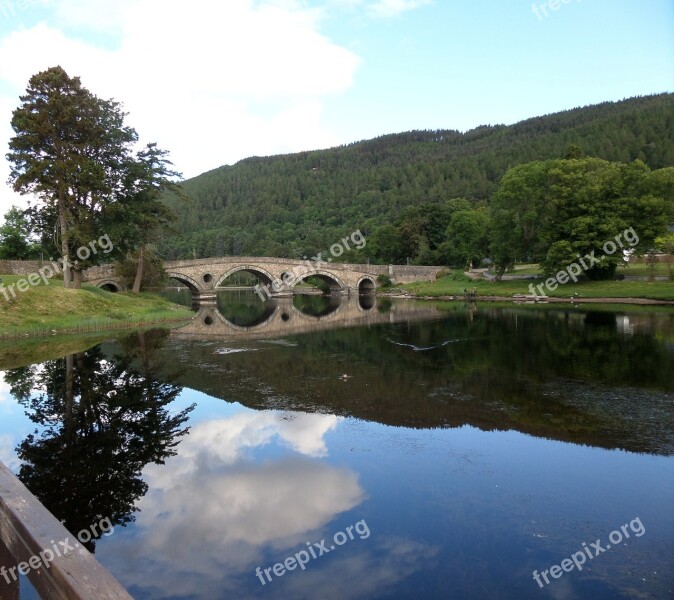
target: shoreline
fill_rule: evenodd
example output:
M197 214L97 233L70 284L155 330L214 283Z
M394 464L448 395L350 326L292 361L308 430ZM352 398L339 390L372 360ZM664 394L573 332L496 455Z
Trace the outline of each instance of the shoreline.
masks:
M548 297L537 299L529 295L518 295L508 296L488 294L467 298L463 295L419 295L407 292L393 291L375 291L375 297L408 300L450 302L481 302L510 303L514 305L528 305L563 304L569 305L594 304L645 306L674 306L674 300L664 300L635 297ZM136 321L116 321L112 319L108 322L91 323L87 323L87 318L82 318L82 325L72 324L61 328L56 323L52 326L45 324L44 329L37 330L33 327L22 330L0 332L0 342L9 342L31 338L35 339L101 332L131 330L156 326L170 326L174 324L189 322L193 317L188 314L178 315L162 314L160 309L159 314L147 316ZM172 309L185 308L178 305L172 305Z
M125 293L112 293L87 285L79 289L64 289L57 280L49 285L38 285L28 289L11 302L0 302L0 341L41 338L129 329L145 328L162 325L169 327L174 323L189 322L194 313L186 307L174 303L155 294L144 292L139 294Z
M674 306L674 300L662 300L633 297L577 297L573 298L567 297L554 297L550 296L536 300L528 296L515 297L511 296L499 296L493 295L477 296L473 299L467 300L463 295L445 295L435 296L408 294L403 293L377 292L375 296L397 299L432 301L454 301L487 302L510 302L514 304L528 304L532 305L556 303L561 304L614 304L666 306Z
M29 338L40 338L111 331L118 330L131 330L148 328L156 325L178 323L188 323L192 318L187 316L180 318L157 318L136 322L125 323L121 322L116 323L114 322L104 325L96 325L76 327L72 327L61 329L51 329L37 332L33 331L29 331L5 332L0 335L0 341L11 341Z

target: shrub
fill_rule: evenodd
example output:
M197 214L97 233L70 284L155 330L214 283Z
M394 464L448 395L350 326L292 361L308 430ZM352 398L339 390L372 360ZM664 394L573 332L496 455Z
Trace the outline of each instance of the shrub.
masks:
M392 286L394 284L389 276L384 274L380 274L377 278L377 282L380 286L384 288L388 288Z

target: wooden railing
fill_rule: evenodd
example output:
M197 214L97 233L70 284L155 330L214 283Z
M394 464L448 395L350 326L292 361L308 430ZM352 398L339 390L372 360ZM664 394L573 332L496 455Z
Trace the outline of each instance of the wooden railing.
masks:
M81 544L64 555L56 556L47 569L37 557L68 539L74 547L75 538L37 499L14 475L5 465L0 462L0 568L5 567L5 571L0 571L0 599L19 600L19 583L14 577L1 575L23 563L31 583L44 600L133 600L120 584ZM34 566L40 563L39 568L30 568L32 558Z

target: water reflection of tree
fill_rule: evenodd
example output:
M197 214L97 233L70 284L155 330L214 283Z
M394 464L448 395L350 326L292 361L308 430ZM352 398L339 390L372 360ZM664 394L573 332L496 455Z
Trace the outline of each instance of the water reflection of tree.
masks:
M135 502L147 492L147 485L140 477L142 469L150 462L162 464L166 458L175 454L179 439L189 431L183 427L193 406L174 414L167 409L181 391L181 387L158 380L149 368L148 351L145 338L141 333L139 348L143 360L133 365L128 355L110 360L105 359L100 348L8 372L6 378L15 396L24 405L31 420L40 426L17 447L17 454L24 461L18 476L53 514L74 534L108 517L114 525L123 525L134 520ZM93 541L88 549L95 549Z

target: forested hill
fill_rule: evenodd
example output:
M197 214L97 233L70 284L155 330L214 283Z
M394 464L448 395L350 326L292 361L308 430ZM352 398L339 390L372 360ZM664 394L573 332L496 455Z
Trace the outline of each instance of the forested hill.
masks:
M366 236L382 225L395 222L409 206L458 198L487 202L508 168L534 160L563 158L571 145L579 146L586 155L624 163L640 159L653 169L674 165L674 94L662 94L580 108L542 117L533 118L511 126L483 126L464 133L448 130L406 132L330 149L263 158L249 158L234 165L221 167L185 182L184 187L193 202L186 203L170 197L166 200L178 215L178 232L168 238L162 249L167 259L237 254L298 257L325 250L342 237L359 228Z

